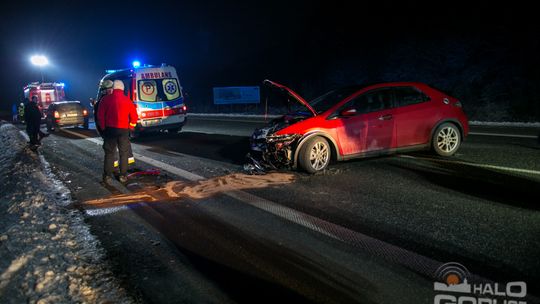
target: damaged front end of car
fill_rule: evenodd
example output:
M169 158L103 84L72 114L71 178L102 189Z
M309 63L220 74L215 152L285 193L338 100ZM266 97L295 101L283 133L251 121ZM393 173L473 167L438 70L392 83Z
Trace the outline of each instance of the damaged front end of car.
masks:
M246 156L247 162L244 166L244 170L252 174L263 174L267 171L281 169L290 169L294 164L293 155L294 157L294 150L298 141L301 136L300 134L285 134L281 135L273 134L264 136L259 138L259 136L265 133L264 129L260 134L256 131L252 138L251 144L252 152Z
M263 83L268 86L281 92L285 92L285 95L303 105L303 111L298 111L284 115L271 121L268 126L255 130L250 139L251 152L246 156L247 162L244 166L244 170L251 174L264 174L266 171L280 169L291 169L294 165L294 152L299 140L303 135L295 133L277 134L281 131L292 125L309 118L317 115L314 109L299 95L287 87L275 82L266 79Z

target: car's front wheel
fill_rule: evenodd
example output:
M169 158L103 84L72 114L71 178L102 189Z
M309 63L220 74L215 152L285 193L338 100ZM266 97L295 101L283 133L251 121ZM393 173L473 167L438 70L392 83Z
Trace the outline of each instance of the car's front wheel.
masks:
M433 136L432 143L433 149L438 155L443 156L451 156L456 153L460 146L461 142L461 135L460 131L456 125L452 123L442 123L436 130Z
M322 137L317 136L307 140L307 141L301 148L298 159L300 167L309 173L315 173L323 170L327 167L330 162L331 154L331 150L328 141Z

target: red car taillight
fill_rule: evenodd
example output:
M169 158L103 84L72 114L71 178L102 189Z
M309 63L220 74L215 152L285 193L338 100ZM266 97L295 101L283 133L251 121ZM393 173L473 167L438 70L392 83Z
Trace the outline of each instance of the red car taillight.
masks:
M182 106L182 110L183 112L187 112L187 106L183 105L185 106Z
M60 118L60 115L58 111L54 111L54 118L58 118L56 119Z

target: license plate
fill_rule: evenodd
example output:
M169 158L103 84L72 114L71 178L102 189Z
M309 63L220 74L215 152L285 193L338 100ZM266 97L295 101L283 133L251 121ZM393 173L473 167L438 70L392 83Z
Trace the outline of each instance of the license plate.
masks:
M161 120L159 119L154 119L152 120L148 120L144 121L144 125L147 126L157 125L160 124Z
M70 117L75 117L79 115L76 113L70 113L65 116Z

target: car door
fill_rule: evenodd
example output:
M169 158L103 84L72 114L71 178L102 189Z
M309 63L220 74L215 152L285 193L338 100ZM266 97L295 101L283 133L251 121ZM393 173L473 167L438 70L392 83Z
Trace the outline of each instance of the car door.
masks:
M414 86L405 86L403 87L394 87L394 92L396 107L394 115L396 126L396 138L398 147L405 147L429 143L432 128L439 119L439 114L436 106L429 96Z
M365 138L365 145L364 152L370 152L386 150L395 147L394 136L394 128L395 122L393 112L393 97L391 89L387 88L379 89L366 93L366 98L360 108L359 112L362 113L367 124L367 128Z
M390 89L383 88L370 91L362 94L354 98L339 109L339 125L336 129L343 155L348 155L379 150L388 149L393 146L393 140L394 124L392 112L392 93Z

